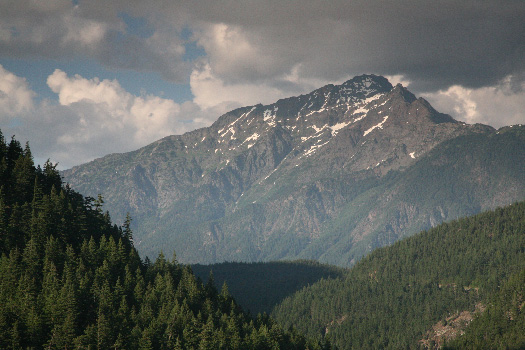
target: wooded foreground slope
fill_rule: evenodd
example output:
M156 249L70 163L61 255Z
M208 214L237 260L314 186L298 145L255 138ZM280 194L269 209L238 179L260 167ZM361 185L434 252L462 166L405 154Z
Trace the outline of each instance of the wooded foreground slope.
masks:
M122 228L112 225L109 214L102 211L102 199L86 198L64 186L54 165L47 162L43 169L34 166L29 145L24 148L14 138L7 144L0 132L0 349L234 349L319 349L329 347L313 343L293 331L285 331L268 317L260 317L255 320L244 313L225 289L219 293L212 284L202 285L196 278L189 267L178 264L175 259L168 261L161 254L155 262L142 261L134 247L128 217Z
M512 301L512 295L517 295L523 299L523 294L507 292L499 286L519 284L523 291L522 274L509 281L511 275L521 273L525 267L525 201L501 209L450 222L396 243L390 247L378 249L355 265L344 278L322 281L302 290L286 300L274 310L273 314L284 327L293 324L301 330L313 335L325 335L340 349L418 348L425 333L437 322L464 310L474 311L476 304L490 305L495 296L501 293L505 303L495 304L500 316L506 315L507 320L499 324L495 334L512 333L523 324L523 302ZM484 334L484 320L480 318L481 325L466 341L473 342L476 337ZM514 347L522 338L509 336L500 340L509 342L505 346ZM513 305L511 317L506 313L507 307L498 305ZM491 307L485 317L491 317Z
M446 349L488 348L493 349L525 349L525 268L520 271L512 275L505 283L498 292L493 295L489 300L487 311L482 314L471 323L465 331L465 334L445 346Z

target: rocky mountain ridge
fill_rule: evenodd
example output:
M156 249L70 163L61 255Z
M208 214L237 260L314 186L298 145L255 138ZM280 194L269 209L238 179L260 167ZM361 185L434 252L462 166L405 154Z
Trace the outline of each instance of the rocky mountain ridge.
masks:
M434 110L426 100L416 97L400 84L394 87L384 77L363 74L340 85L328 85L305 95L283 99L271 105L257 105L236 109L220 117L213 125L178 136L169 136L133 152L111 155L63 172L64 178L77 190L87 195L103 194L108 208L114 216L123 217L128 210L135 219L138 248L148 255L161 250L176 250L182 261L206 263L228 260L254 261L296 257L318 259L346 266L373 247L390 243L401 237L459 214L442 203L432 208L432 214L419 212L419 204L407 202L397 203L394 209L376 211L399 195L399 190L394 190L403 180L398 174L406 172L438 146L461 137L498 135L490 126L464 124ZM507 182L517 183L518 189L508 199L523 196L523 179L513 180L517 174L512 173ZM346 252L341 262L340 250Z

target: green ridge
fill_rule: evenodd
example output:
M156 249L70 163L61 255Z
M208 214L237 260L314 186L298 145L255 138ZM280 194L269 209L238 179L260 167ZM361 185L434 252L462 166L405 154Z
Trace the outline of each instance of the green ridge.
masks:
M419 348L419 342L433 325L451 315L464 310L474 311L477 302L487 303L511 275L522 271L525 267L525 201L504 208L443 224L432 229L396 243L390 247L378 249L357 263L344 278L318 282L286 299L272 314L286 327L292 324L310 335L326 335L339 349L382 349Z

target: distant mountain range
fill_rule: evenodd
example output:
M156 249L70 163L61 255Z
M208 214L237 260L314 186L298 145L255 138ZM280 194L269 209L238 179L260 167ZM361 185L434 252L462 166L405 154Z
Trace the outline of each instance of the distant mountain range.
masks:
M436 111L426 100L416 97L401 85L393 86L383 77L363 74L340 85L327 85L308 94L280 100L273 104L243 107L224 114L213 125L178 136L169 136L133 152L110 155L62 172L62 176L75 190L90 196L103 195L106 207L118 222L129 212L133 218L135 244L142 254L152 256L162 250L168 255L175 251L180 262L189 263L212 263L226 261L265 261L281 259L312 259L347 267L374 249L446 221L525 199L525 126L505 127L497 130L483 124L468 125Z

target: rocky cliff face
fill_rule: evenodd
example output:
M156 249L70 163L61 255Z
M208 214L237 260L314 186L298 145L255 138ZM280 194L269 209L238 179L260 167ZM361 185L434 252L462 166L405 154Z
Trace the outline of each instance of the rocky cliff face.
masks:
M394 87L382 76L362 75L337 86L328 85L309 94L280 100L273 104L244 107L221 116L212 126L177 136L167 137L134 152L110 155L64 172L63 176L75 189L87 195L103 194L107 207L114 217L121 218L129 211L134 218L136 243L144 254L154 254L162 249L166 254L175 249L180 261L206 263L233 260L251 261L301 257L348 265L373 248L390 243L399 238L460 215L521 199L525 196L524 181L519 166L525 164L523 155L511 153L518 147L523 148L523 129L519 127L500 133L488 126L464 124L434 110L425 99L417 98L400 84ZM489 193L502 199L494 201L487 199ZM446 174L440 178L435 169L442 169ZM426 195L426 187L436 192L430 196ZM471 185L474 171L478 182Z

